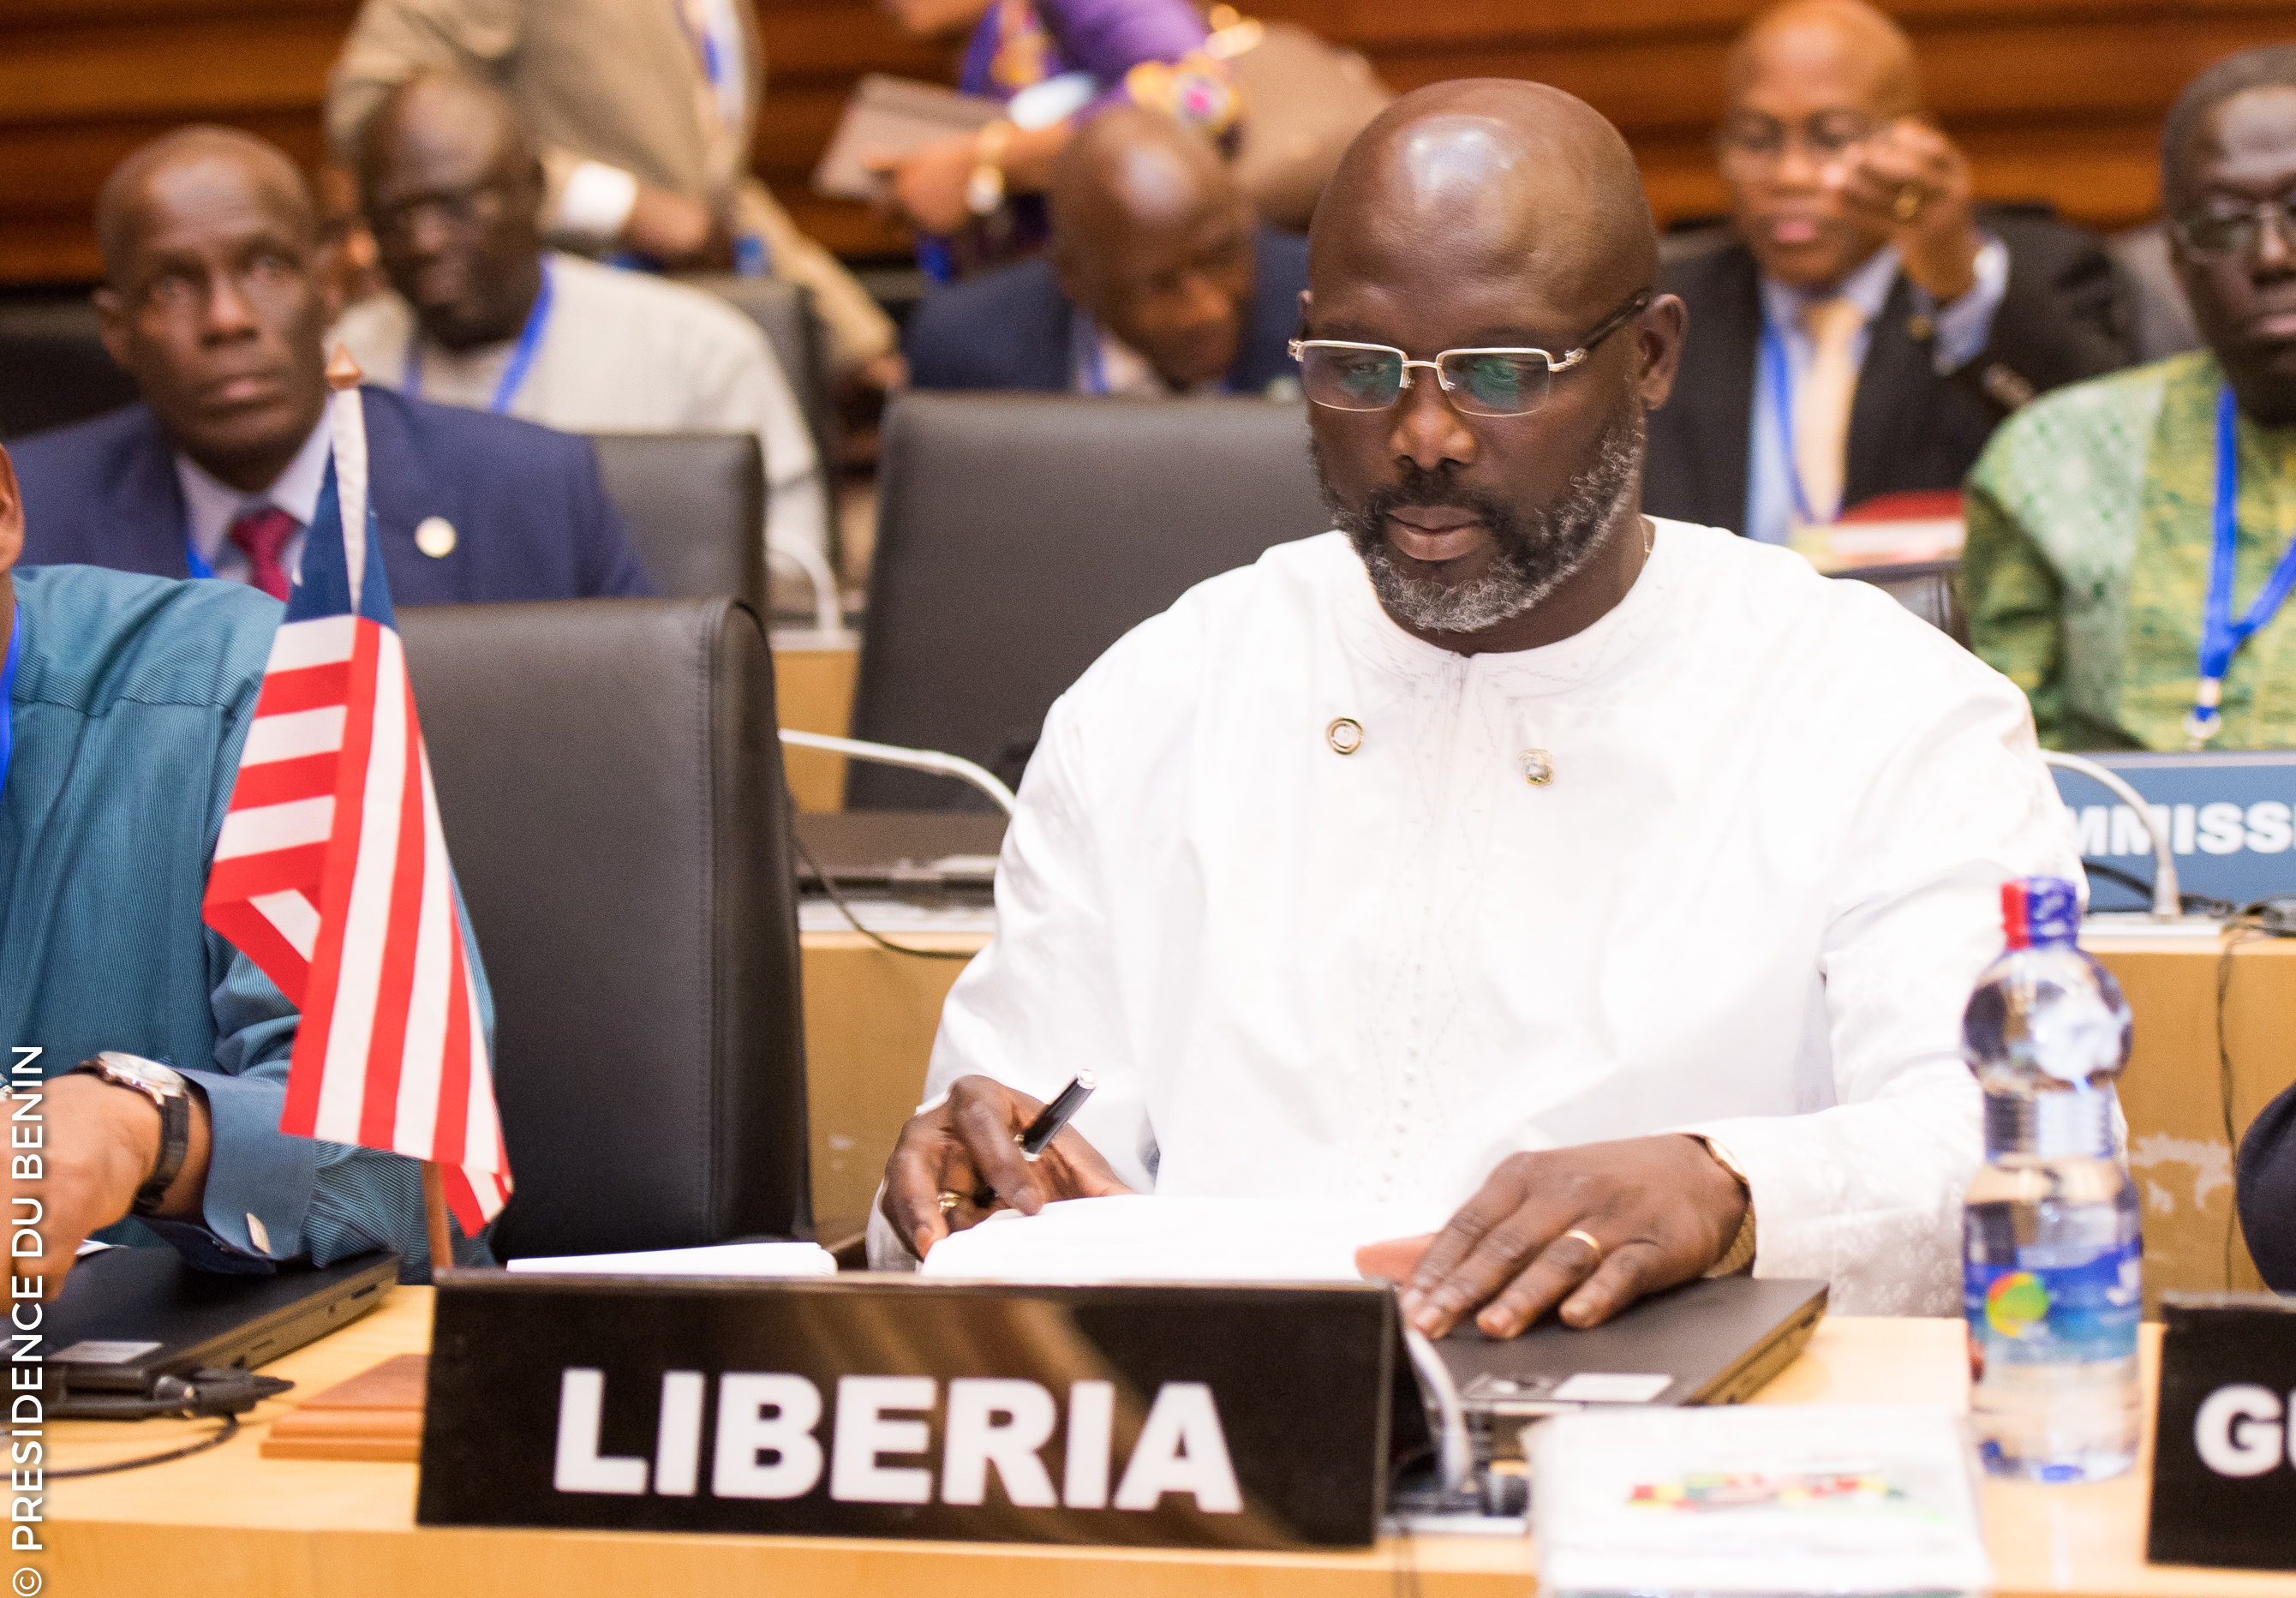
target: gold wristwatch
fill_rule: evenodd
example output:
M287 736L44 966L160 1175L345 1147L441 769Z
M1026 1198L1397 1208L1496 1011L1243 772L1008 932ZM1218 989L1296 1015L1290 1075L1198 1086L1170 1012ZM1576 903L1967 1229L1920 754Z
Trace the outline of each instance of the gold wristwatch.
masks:
M1719 1277L1742 1273L1752 1264L1757 1250L1757 1225L1750 1180L1737 1160L1725 1147L1709 1137L1691 1133L1718 1164L1734 1178L1746 1196L1746 1206L1740 1226L1722 1258L1703 1274L1708 1277Z

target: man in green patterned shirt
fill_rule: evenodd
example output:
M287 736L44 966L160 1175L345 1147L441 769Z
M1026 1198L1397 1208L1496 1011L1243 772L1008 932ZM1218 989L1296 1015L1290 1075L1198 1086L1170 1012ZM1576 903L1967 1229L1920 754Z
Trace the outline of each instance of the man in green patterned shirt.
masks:
M2199 679L2198 660L2213 551L2219 397L2233 394L2237 484L2232 616L2244 616L2296 536L2296 47L2276 46L2230 56L2193 80L2172 108L2163 135L2164 199L2175 264L2209 348L2056 391L2026 407L1997 431L1966 485L1968 541L1961 571L1974 649L2028 692L2042 743L2057 749L2186 749ZM2296 746L2296 618L2271 617L2234 654L2222 683L2221 726L2207 746L2231 750Z

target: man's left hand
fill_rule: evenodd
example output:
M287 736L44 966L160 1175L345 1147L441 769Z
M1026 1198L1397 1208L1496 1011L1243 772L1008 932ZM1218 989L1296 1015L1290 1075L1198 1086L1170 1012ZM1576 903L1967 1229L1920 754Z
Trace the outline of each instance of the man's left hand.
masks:
M1968 163L1956 147L1939 130L1917 119L1905 117L1887 127L1829 168L1826 176L1849 215L1888 233L1899 251L1906 275L1941 305L1949 304L1976 284L1975 260L1982 242L1974 220Z
M901 157L873 160L868 166L886 182L881 204L893 217L929 235L951 234L971 218L966 189L979 159L977 136L962 133L937 139Z
M1723 1258L1736 1236L1749 1201L1737 1181L1695 1137L1669 1135L1513 1155L1502 1163L1429 1246L1400 1297L1404 1315L1425 1335L1441 1337L1469 1313L1489 1338L1513 1338L1559 1305L1561 1320L1577 1328L1598 1324L1644 1295L1701 1275Z

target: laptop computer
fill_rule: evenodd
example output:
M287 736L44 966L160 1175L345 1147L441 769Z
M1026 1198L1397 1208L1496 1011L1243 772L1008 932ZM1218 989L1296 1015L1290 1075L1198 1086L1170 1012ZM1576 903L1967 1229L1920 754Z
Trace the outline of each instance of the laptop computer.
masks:
M203 1369L256 1368L365 1315L381 1304L397 1283L401 1259L394 1253L373 1250L324 1267L284 1266L271 1275L226 1275L193 1269L171 1247L111 1248L79 1258L43 1320L50 1386L61 1379L63 1391L148 1392L156 1377Z
M1578 1331L1548 1317L1516 1340L1487 1340L1469 1323L1434 1345L1456 1386L1471 1428L1488 1436L1492 1454L1511 1454L1521 1422L1597 1405L1699 1405L1739 1403L1755 1394L1799 1354L1824 1315L1829 1290L1824 1282L1732 1276L1694 1281L1643 1299L1602 1326Z
M809 862L801 855L798 869L801 890L820 893L822 874L828 875L841 894L854 897L990 902L996 862L1002 845L1006 819L1000 815L964 812L857 811L795 815L793 825Z

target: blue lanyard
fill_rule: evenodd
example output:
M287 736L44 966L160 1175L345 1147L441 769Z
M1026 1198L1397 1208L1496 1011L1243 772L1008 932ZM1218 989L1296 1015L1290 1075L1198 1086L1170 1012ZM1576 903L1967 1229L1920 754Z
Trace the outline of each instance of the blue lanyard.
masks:
M2194 709L2184 725L2193 749L2201 749L2221 731L2220 703L2222 681L2237 650L2275 616L2296 583L2296 541L2284 553L2246 612L2235 622L2231 617L2237 537L2238 472L2235 398L2228 384L2221 389L2217 410L2217 475L2212 519L2213 545L2209 591L2203 613Z
M4 661L0 661L0 794L4 794L12 749L12 687L22 649L23 613L20 604L15 609Z
M554 297L553 275L546 259L542 265L540 285L512 354L488 407L496 414L506 414L511 402L521 388L537 355L551 310ZM418 331L409 341L399 388L404 397L419 399L422 396L421 336Z
M1818 526L1818 520L1812 512L1800 475L1795 454L1791 373L1782 337L1766 313L1762 318L1761 355L1775 410L1785 475L1794 512L1805 526Z
M1073 322L1075 354L1080 384L1085 394L1104 396L1109 392L1102 344L1095 320L1079 308L1075 314Z

